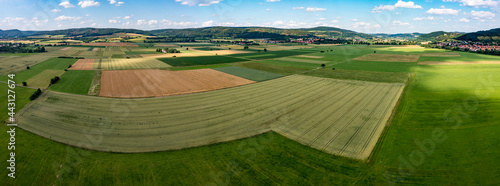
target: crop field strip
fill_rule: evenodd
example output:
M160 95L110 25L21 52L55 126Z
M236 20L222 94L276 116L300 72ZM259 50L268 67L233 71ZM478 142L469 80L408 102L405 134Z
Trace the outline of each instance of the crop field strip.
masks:
M421 55L409 55L389 54L367 54L369 55L364 55L353 59L351 60L364 61L373 61L392 62L416 62L419 60L420 56Z
M143 69L155 69L166 68L171 67L171 66L158 60L154 58L135 58L131 59L98 59L101 61L97 63L94 63L93 70L101 69L104 70L122 70Z
M371 87L365 87L361 90L352 89L348 92L341 92L334 96L326 99L337 99L341 96L352 101L345 102L338 106L339 101L331 105L327 104L323 101L319 101L318 105L298 109L295 113L289 114L297 117L292 120L296 120L296 125L282 128L278 132L281 130L282 134L303 144L317 148L333 154L338 154L361 159L367 158L375 144L373 144L367 149L369 142L374 139L377 139L382 131L374 129L371 135L364 139L367 143L364 144L363 149L356 146L351 147L349 153L345 152L352 139L358 135L360 130L370 131L373 126L378 127L377 123L385 123L389 116L383 116L383 113L390 113L390 108L379 109L378 106L381 102L388 103L392 103L386 101L388 98L386 93L380 100L381 95L375 96L370 96L373 90L367 91L368 88L376 89L375 85ZM368 121L361 122L359 114L365 110L360 108L366 108L373 105L371 103L372 100L379 100L378 104L367 117L370 118L375 118L376 121L372 121L368 127L364 127ZM331 146L332 142L338 142L345 139L350 136L352 138L344 144L343 148ZM363 123L358 131L346 131L347 127L355 127L357 123ZM397 96L393 93L398 93L397 88L390 88L386 91L392 91L391 96ZM326 121L335 121L326 127L322 126ZM383 112L377 114L379 121L373 114L374 111ZM337 135L333 137L325 135L328 132ZM365 105L356 107L362 100ZM354 117L348 117L352 113L356 113ZM329 111L328 108L337 108L333 111ZM317 115L325 117L318 120ZM352 119L348 122L344 121L348 118ZM379 94L384 90L379 88ZM337 138L342 134L348 135ZM339 129L337 126L344 125ZM312 136L307 137L309 132ZM348 110L343 110L346 108L351 108ZM357 122L353 123L356 119ZM392 87L394 85L388 85Z
M331 62L329 61L320 60L308 59L294 58L290 57L286 57L284 58L277 58L274 60L279 60L289 62L296 62L305 63L322 64L326 64Z
M277 78L282 77L282 75L258 70L250 69L242 67L234 66L227 66L229 67L224 67L214 68L214 70L215 70L230 74L247 79L254 81L264 81Z
M101 89L100 96L107 97L133 98L136 97L156 97L194 93L214 90L231 87L254 83L255 81L250 80L215 70L211 69L200 69L198 70L175 71L155 70L135 70L113 71L103 71L101 79Z
M93 70L94 62L95 64L96 59L80 59L72 65L69 69L70 70Z
M42 99L33 104L20 114L19 121L21 127L36 134L67 144L76 145L81 134L77 132L95 126L100 122L115 129L104 137L103 144L96 146L94 150L122 152L143 152L180 149L232 140L257 135L277 128L277 132L288 130L288 121L297 126L300 121L283 119L289 117L297 117L295 113L307 112L310 117L323 119L314 121L320 126L329 126L328 118L336 114L329 112L323 112L315 113L310 111L317 107L315 103L319 102L321 106L330 109L338 102L347 99L342 93L364 90L356 99L364 99L363 103L370 103L368 99L360 95L370 94L365 86L382 92L403 85L395 84L365 83L301 76L296 75L239 87L197 94L160 98L119 100L115 99L70 95L52 92L47 93ZM116 105L118 109L124 106L130 102L137 107L126 116L121 113L115 113L111 111L110 105ZM345 153L353 148L364 149L348 145L343 153L352 158L365 158L355 153ZM385 125L385 122L371 122L369 126L376 125ZM370 139L366 138L353 140L378 140L376 135ZM338 146L344 146L335 140L330 144ZM355 145L366 144L366 142L354 142L350 141ZM310 144L319 149L325 145ZM383 100L389 102L396 97ZM356 131L348 131L354 135ZM313 132L321 132L316 130L309 130ZM364 150L357 150L358 153Z
M66 72L63 70L53 70L47 69L42 72L31 78L26 81L27 82L29 87L42 88L46 88L49 86L50 82L50 80L56 76L62 77L61 76Z

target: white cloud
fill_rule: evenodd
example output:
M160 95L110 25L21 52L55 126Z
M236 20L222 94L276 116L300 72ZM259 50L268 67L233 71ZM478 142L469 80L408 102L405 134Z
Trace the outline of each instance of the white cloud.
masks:
M124 20L131 19L133 17L129 16L127 16L123 17Z
M357 22L355 23L354 23L352 27L355 28L362 29L371 30L380 28L382 27L378 24L373 24L365 22Z
M39 19L36 17L35 17L29 22L32 23L33 23L37 26L43 25L43 24L48 22L48 20L46 19Z
M59 21L76 21L82 18L83 17L76 17L61 15L63 16L60 16L54 19L54 20Z
M65 8L72 8L76 6L72 5L69 1L62 1L59 5L59 6L63 6Z
M198 22L177 22L163 19L160 23L161 24L166 27L192 27L198 25Z
M470 20L466 18L463 18L458 21L462 22L466 22L466 23L470 21Z
M175 0L175 2L179 2L183 5L194 6L209 6L213 4L217 4L224 0Z
M498 3L499 3L498 1L488 0L442 0L445 2L459 2L461 6L476 7L476 8L481 7L497 7Z
M400 0L394 5L398 8L410 8L417 9L421 9L423 8L419 5L415 5L414 2L410 1L406 2Z
M266 11L271 11L271 9L266 9Z
M155 25L159 22L156 20L149 20L148 23L148 25L153 26L151 25Z
M110 4L114 4L115 6L119 6L125 3L120 1L114 0L108 0Z
M327 20L327 18L319 18L319 20Z
M395 21L392 21L391 25L406 26L410 26L410 24L409 23L405 23L398 20L393 20Z
M81 1L77 4L83 8L95 6L100 6L100 3L92 0L84 0L86 1Z
M94 22L93 20L90 20L86 21L81 21L80 24L86 24Z
M317 12L326 11L326 9L324 8L317 8L313 7L309 7L305 10L308 12Z
M462 10L457 10L446 8L443 6L439 7L441 8L432 8L425 12L428 14L443 15L458 15L458 13Z
M279 2L281 0L265 0L268 2Z
M50 11L55 12L61 12L63 10L57 9L53 9Z
M110 20L107 22L115 24L116 23L118 23L118 21L116 20Z
M213 26L214 21L212 20L208 21L202 23L202 27L208 27Z
M373 12L377 13L383 11L381 10L386 10L390 11L395 10L399 8L407 8L418 9L422 9L422 6L418 5L411 1L405 2L401 0L399 0L396 4L392 5L381 5L377 7L377 6L372 9L372 13Z
M426 17L417 17L412 19L415 20L420 21L423 20L434 20L437 18L430 16Z
M141 20L138 20L136 24L140 26L141 25L143 25L147 23L148 22L144 19L139 19Z
M470 11L472 12L465 14L467 15L473 19L493 19L495 16L495 14L491 12L485 11Z
M340 21L337 20L332 20L331 23L336 23Z
M357 19L351 19L351 21L356 22L359 20Z
M130 21L126 21L128 22L121 24L124 26L129 26L131 24Z
M292 9L294 10L301 9L306 9L303 7L293 7Z

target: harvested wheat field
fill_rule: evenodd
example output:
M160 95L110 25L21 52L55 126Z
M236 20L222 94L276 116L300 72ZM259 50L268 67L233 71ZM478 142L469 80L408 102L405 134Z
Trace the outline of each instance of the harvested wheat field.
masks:
M256 82L211 69L201 69L197 70L176 71L154 70L135 70L113 71L102 71L100 96L107 97L132 98L143 97L157 97L202 92L214 90L248 84Z
M56 76L57 76L61 77L65 72L64 70L51 70L47 69L49 70L44 70L44 71L31 78L26 81L29 87L40 88L46 88L49 86L50 82L50 80Z
M80 59L72 65L69 69L70 70L93 70L93 66L94 66L95 59Z
M320 59L325 57L323 56L315 56L303 55L299 55L295 57L307 58Z
M420 57L420 55L404 55L384 54L369 54L359 57L355 58L352 60L367 61L373 61L392 62L417 62Z
M93 49L91 50L95 52L99 50L99 48L93 48Z
M423 53L422 56L431 57L461 57L461 55L459 53L455 52L435 52L431 53Z
M67 50L69 50L74 47L65 47L63 48L59 49L65 51Z
M129 59L99 59L101 60L95 62L93 68L95 70L99 69L106 70L122 70L143 69L155 69L166 68L171 67L171 66L165 63L154 58L133 58Z
M454 61L448 62L430 61L421 61L423 62L418 62L419 65L466 65L483 64L500 64L500 61L476 61L466 62Z
M16 115L19 127L36 134L66 144L88 148L94 150L118 152L145 152L180 149L240 139L271 131L275 131L289 138L318 149L331 153L358 159L366 159L374 147L400 95L403 85L397 84L350 81L295 75L248 85L203 93L157 98L121 99L74 95L55 92L47 92ZM101 129L102 141L91 146L79 143L88 134L81 131L90 131L97 128Z

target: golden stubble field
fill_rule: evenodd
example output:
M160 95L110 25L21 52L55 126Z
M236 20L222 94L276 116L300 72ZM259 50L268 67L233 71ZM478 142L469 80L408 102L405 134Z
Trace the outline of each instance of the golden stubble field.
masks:
M49 92L30 104L17 115L18 125L25 130L62 143L95 150L132 153L173 150L206 145L254 136L265 132L274 131L303 144L331 153L358 159L366 159L373 149L403 89L404 84L377 83L340 80L294 75L263 82L203 93L157 98L123 99L75 95L53 92ZM96 143L89 146L81 146L80 141L90 135L94 129L100 129L102 138Z

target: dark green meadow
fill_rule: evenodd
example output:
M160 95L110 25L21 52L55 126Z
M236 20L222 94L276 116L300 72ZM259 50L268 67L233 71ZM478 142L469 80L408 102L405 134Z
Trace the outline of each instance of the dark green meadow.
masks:
M206 65L216 64L227 63L232 63L236 62L249 61L246 59L237 58L225 56L204 56L202 57L189 57L169 58L159 58L158 60L162 61L170 65L176 67L183 66L187 66Z

